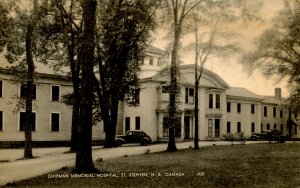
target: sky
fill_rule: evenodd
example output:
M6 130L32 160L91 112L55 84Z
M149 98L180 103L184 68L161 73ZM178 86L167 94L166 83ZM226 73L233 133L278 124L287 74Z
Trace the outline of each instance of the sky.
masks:
M287 86L287 81L285 80L279 82L276 76L269 78L265 78L259 69L257 69L250 75L246 69L241 63L237 53L229 57L222 58L211 56L209 58L204 67L218 74L232 87L242 87L246 88L255 93L261 95L267 95L272 96L276 87L282 88L282 96L288 96L289 92ZM255 23L228 25L224 23L219 24L218 27L226 28L227 27L231 29L233 28L234 32L240 33L240 36L235 39L239 41L240 45L246 48L253 47L253 43L258 36L264 31L268 28L272 26L273 22L272 19L277 15L279 10L283 8L283 0L262 0L263 3L258 12L258 16L259 16L266 21L263 24ZM166 37L168 33L158 27L157 31L155 32L155 36L152 45L160 48L164 50L169 42L170 38ZM189 64L194 63L194 51L181 51L180 57L184 64ZM183 45L186 45L190 43L194 40L194 35L190 35L183 36L182 41ZM254 3L261 0L248 0ZM4 57L0 57L1 60Z
M266 78L258 68L251 74L247 71L245 66L242 65L239 58L238 59L239 54L236 54L229 57L222 58L218 57L210 56L204 67L218 74L232 87L242 87L246 88L255 93L261 95L267 95L272 96L276 87L282 88L282 96L287 97L289 93L286 80L280 80L278 76L274 76L270 78ZM259 10L258 15L266 21L263 23L253 23L229 25L218 25L218 27L234 27L234 31L241 34L236 38L242 47L248 48L253 48L255 40L262 32L271 27L273 23L272 19L278 14L278 11L282 9L284 4L282 0L263 0L263 3ZM155 40L153 41L153 45L160 48L165 49L167 45L168 41L166 38L167 33L162 30L158 29L156 32ZM188 51L183 51L185 52L180 54L181 58L185 64L189 64L194 63L194 52ZM194 40L194 35L186 35L188 36L183 36L182 41L183 45L187 44Z

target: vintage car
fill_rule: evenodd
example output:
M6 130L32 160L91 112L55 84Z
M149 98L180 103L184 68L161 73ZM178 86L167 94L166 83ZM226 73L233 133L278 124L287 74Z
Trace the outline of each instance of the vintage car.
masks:
M129 130L131 131L127 131L125 135L117 135L115 140L116 140L117 147L127 143L140 143L141 146L145 146L152 143L152 140L149 135L148 136L145 132L137 130Z
M256 141L257 140L264 140L275 141L284 142L287 138L286 136L282 135L282 132L278 130L274 129L275 130L264 130L260 133L253 133L251 137L250 136L250 140Z

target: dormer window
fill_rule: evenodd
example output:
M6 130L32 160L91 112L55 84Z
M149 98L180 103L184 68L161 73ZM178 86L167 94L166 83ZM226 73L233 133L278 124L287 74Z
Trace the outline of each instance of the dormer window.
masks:
M194 88L185 88L185 103L194 103Z
M149 65L153 65L153 57L149 57Z
M161 66L161 58L158 58L158 66Z

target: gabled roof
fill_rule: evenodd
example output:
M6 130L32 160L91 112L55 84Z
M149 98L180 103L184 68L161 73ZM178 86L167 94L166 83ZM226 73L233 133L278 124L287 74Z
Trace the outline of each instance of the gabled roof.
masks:
M226 91L226 95L229 97L237 98L254 99L263 101L261 100L265 99L261 96L260 96L245 88L239 87L232 87Z
M203 68L202 78L204 78L206 76L210 76L215 79L213 80L216 81L223 87L227 89L231 87L217 74L205 68ZM188 69L192 70L192 71L195 75L195 65L193 64L184 64L179 66L181 70ZM198 73L200 72L200 68L198 66ZM201 80L200 82L200 87L201 85Z
M209 70L204 68L203 71L202 77L211 77L205 79L209 79L213 82L220 88L227 89L231 87L220 77L220 76L213 72ZM167 82L171 79L167 75L169 71L167 70L171 67L167 67L163 69L156 74L154 76L142 79L144 81L152 81L163 82ZM194 74L195 70L194 69L194 64L185 64L183 65L179 65L179 70L181 74L192 73ZM201 85L201 81L199 85L205 87L205 85ZM194 84L194 81L193 82ZM216 87L217 89L217 86Z
M281 100L278 99L273 96L262 96L263 99L264 97L263 103L273 104L277 104L281 103Z
M45 74L53 75L66 76L70 72L70 68L68 66L56 67L56 62L52 61L53 62L49 61L47 65L39 62L34 62L35 70L36 73ZM8 61L4 58L1 58L0 63L0 68L3 69L9 69L9 68L17 65L17 63L12 64L7 62Z
M151 45L149 45L148 47L147 45L146 52L148 53L152 53L160 55L166 54L164 53L166 52L158 48Z

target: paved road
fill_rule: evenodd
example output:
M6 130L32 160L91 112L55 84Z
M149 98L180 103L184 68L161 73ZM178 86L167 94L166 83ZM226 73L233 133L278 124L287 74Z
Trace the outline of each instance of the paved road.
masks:
M54 171L66 166L74 166L75 162L75 153L62 153L68 149L66 148L55 148L49 149L47 154L47 149L43 148L33 150L37 153L33 153L36 157L36 154L41 154L37 158L25 160L13 160L8 162L4 162L0 163L0 186L4 185L10 182L17 181L34 177ZM100 158L104 160L108 159L113 158L121 157L125 155L135 155L144 154L146 150L150 149L150 153L163 151L167 149L167 144L155 144L148 146L126 146L115 148L109 148L111 149L96 147L93 148L93 159L96 160ZM216 145L228 145L231 143L227 141L216 141L212 142L204 141L200 141L200 147ZM180 143L176 143L177 148L180 149L188 148L193 146L193 142L182 142ZM12 152L17 152L20 154L22 150L0 150L0 153ZM49 151L52 151L53 153L49 155ZM252 142L247 142L247 144L254 143ZM239 145L239 142L234 143Z

